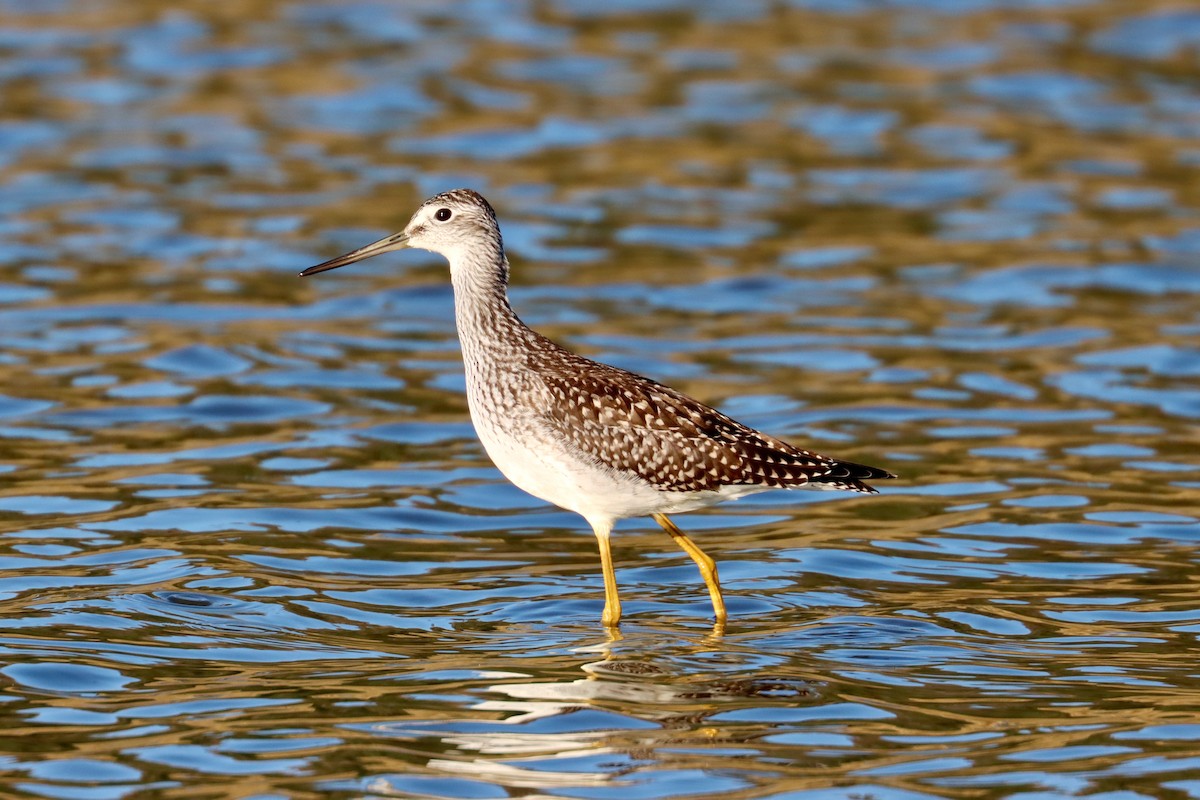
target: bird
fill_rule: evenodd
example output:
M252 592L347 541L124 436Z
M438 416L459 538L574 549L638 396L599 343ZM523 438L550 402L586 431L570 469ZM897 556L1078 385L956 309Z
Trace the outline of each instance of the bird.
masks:
M723 627L728 617L715 561L668 517L766 490L801 488L877 493L866 481L896 477L886 470L818 454L762 433L679 391L632 372L578 355L530 328L515 313L508 298L509 264L495 210L481 194L469 188L437 193L421 204L401 231L299 272L307 277L399 249L416 248L440 255L448 261L471 420L486 453L509 482L535 497L584 517L598 542L605 596L601 624L611 630L618 626L622 613L609 538L617 520L650 515L694 561L710 595L716 625Z

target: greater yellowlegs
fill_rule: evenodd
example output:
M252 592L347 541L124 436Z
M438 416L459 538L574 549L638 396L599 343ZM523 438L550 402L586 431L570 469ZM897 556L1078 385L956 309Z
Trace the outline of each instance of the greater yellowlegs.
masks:
M585 517L598 539L605 589L604 626L615 626L622 615L610 549L610 534L617 519L651 515L697 564L710 595L718 625L727 618L715 563L666 516L773 488L813 488L875 493L865 480L895 477L886 470L840 460L801 449L750 428L673 389L627 371L584 358L565 349L525 325L510 306L507 293L509 266L494 210L479 193L461 188L425 200L402 231L299 273L308 276L397 249L414 247L440 254L448 260L454 292L456 320L465 367L468 404L473 424L488 455L512 483L534 496Z

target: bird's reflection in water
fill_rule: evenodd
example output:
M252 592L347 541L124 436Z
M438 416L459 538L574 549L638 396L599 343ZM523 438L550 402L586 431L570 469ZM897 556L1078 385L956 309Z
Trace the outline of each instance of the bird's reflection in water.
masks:
M658 747L711 746L723 734L707 721L713 714L743 705L739 701L752 698L791 705L815 702L818 696L813 683L765 677L698 677L693 670L674 670L652 654L670 651L672 659L712 657L720 640L708 635L681 651L680 642L613 632L605 641L573 649L577 653L600 653L602 658L580 664L580 677L563 680L513 681L514 673L500 673L507 681L486 687L492 696L470 706L470 720L386 726L390 734L405 737L438 737L438 755L427 762L428 768L518 789L610 785L645 767ZM724 742L731 748L747 747L746 741ZM500 718L486 722L479 720L493 713ZM636 717L628 714L630 708L638 709ZM385 794L383 784L372 789Z

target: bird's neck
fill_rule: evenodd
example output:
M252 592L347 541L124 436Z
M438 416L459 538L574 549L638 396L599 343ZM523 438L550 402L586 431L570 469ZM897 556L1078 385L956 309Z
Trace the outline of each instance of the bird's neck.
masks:
M517 316L509 303L507 287L508 263L502 250L497 256L483 261L477 261L465 254L451 261L451 273L455 301L456 323L465 360L469 363L482 361L495 362L514 352L513 343L524 338L529 329Z

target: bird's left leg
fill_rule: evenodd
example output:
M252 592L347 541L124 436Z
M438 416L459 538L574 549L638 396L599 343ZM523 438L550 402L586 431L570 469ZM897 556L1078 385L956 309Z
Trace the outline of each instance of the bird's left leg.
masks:
M691 558L695 562L708 589L715 614L716 622L720 625L726 621L727 614L719 582L717 567L714 560L710 557L674 524L665 514L657 513L652 516L660 525Z

